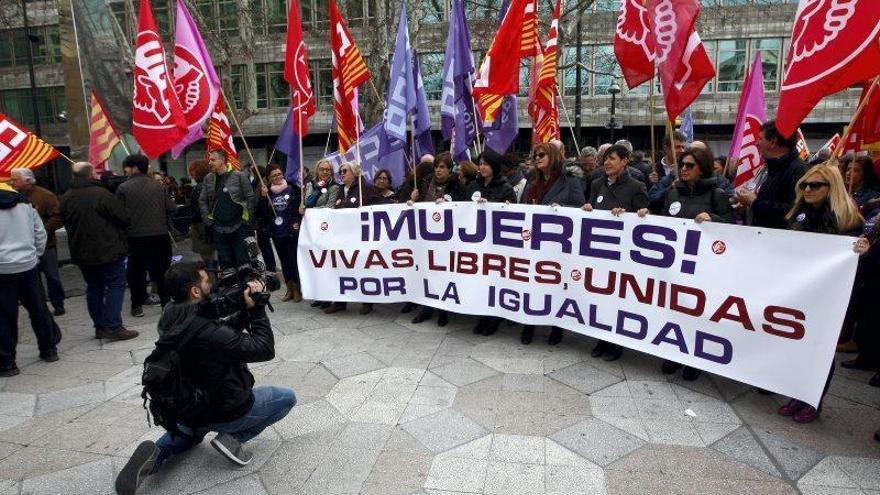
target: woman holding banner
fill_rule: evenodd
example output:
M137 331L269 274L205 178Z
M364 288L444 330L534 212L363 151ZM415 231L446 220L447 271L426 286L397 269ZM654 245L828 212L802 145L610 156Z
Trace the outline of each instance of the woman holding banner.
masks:
M534 171L522 192L522 203L537 205L547 205L552 207L563 206L576 208L584 204L585 200L583 188L580 178L576 177L566 170L564 166L564 158L559 148L551 143L539 143L533 148L531 159L534 166ZM521 336L521 342L526 345L532 343L535 325L524 325ZM558 327L552 327L548 341L548 345L558 345L562 339L562 329Z
M493 202L502 203L516 202L516 194L513 188L507 181L502 172L502 156L496 152L487 148L479 156L477 161L479 165L477 178L473 180L467 189L465 196L479 203ZM490 316L481 316L472 333L487 336L494 334L500 325L501 318Z
M797 183L794 207L786 215L789 225L789 230L829 234L858 235L864 222L855 204L849 197L838 167L829 165L828 162L811 167ZM821 404L816 408L796 399L792 399L789 403L777 410L781 416L791 416L797 423L810 423L817 418L821 410ZM834 371L833 361L823 393L827 393ZM858 253L860 240L856 242L856 249Z
M693 219L698 223L713 221L733 224L734 216L727 193L719 187L711 151L705 148L689 148L679 158L679 177L665 193L662 202L661 215L679 218ZM661 369L664 374L673 374L683 365L670 360L665 360ZM683 378L688 381L697 380L701 370L684 365ZM648 215L648 209L644 208L637 211L640 218Z
M342 181L338 186L339 191L333 208L339 209L350 208L387 203L375 186L366 183L362 177L360 165L353 162L345 162L340 165L339 171ZM336 303L330 305L324 309L324 313L331 314L346 309L346 303ZM362 316L371 313L373 309L373 303L363 303L359 312Z
M464 191L456 176L452 173L453 163L452 155L448 152L443 152L438 155L433 163L433 173L420 181L418 188L411 193L409 204L416 201L441 203L447 201L460 201L464 199ZM419 313L412 319L412 323L417 324L430 319L433 313L433 308L429 306L423 306ZM438 326L443 327L448 324L448 312L441 309L438 313Z
M389 203L399 203L400 199L396 191L392 187L392 177L390 171L386 169L381 169L376 172L373 181L375 186L384 200Z
M282 270L288 292L282 297L282 301L292 301L297 303L302 301L297 261L297 247L302 216L299 212L299 205L301 201L301 189L295 185L288 184L284 177L284 173L278 165L274 164L266 168L270 186L262 186L262 194L266 196L273 206L274 218L270 220L267 229L281 262Z
M334 177L332 164L324 159L320 159L315 166L315 179L310 181L305 184L305 208L329 208L335 205L339 191ZM319 301L313 301L310 307L318 307L325 308L329 307L330 303ZM304 215L305 209L300 206L300 213Z
M631 153L627 147L618 144L610 146L605 152L603 164L604 175L594 180L590 186L590 197L588 202L582 206L583 210L588 212L594 209L611 211L613 215L618 216L625 212L635 212L649 207L649 201L644 183L631 177L627 169ZM600 340L590 355L594 357L604 356L604 361L614 361L622 357L623 347Z

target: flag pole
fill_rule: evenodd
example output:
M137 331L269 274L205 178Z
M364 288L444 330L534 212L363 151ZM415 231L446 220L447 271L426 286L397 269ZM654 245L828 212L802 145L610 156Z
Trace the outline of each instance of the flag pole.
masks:
M363 170L361 164L360 141L359 143L360 135L360 125L361 123L359 113L356 108L355 113L356 118L355 125L355 131L356 139L355 143L356 151L356 160L359 173L357 177L359 196L359 208L363 208Z
M670 142L670 150L672 154L672 162L671 166L673 167L676 179L677 181L679 177L679 168L677 164L677 160L675 148L674 126L674 122L671 120L667 120L667 126Z
M656 166L656 137L655 135L654 104L655 84L656 70L652 75L650 82L649 95L649 122L651 138L651 158L652 166Z
M252 164L252 168L255 172L262 187L267 187L267 186L260 173L255 159L249 147L235 113L222 87L221 86L220 93L226 106L226 109L235 124ZM273 202L268 201L274 216L278 216L275 210Z
M416 139L414 117L411 113L410 115L410 125L412 130L411 133L411 141L413 169L413 179L414 191L418 191L418 185L416 155Z
M65 159L72 165L76 163L74 160L73 160L68 156L62 152L58 150L59 149L53 147L58 154Z
M300 91L296 91L297 106L296 111L298 115L297 122L298 129L299 149L300 173L301 207L305 207L304 196L304 165L303 150L302 127L302 115L300 112ZM273 149L273 155L274 153L274 147Z
M480 134L479 130L481 126L481 120L479 120L479 116L475 99L471 93L471 97L473 105L472 109L473 111L475 122L474 120L475 130L475 141L474 141L478 154L481 154L483 149L482 143L480 141Z
M558 96L560 104L566 117L573 140L575 146L577 151L578 157L582 153L574 130L574 126L572 122L571 118L564 103L558 84L557 83L556 92Z
M867 93L866 93L865 97L859 104L849 124L845 129L844 134L832 153L831 160L836 160L841 154L846 143L849 139L854 124L864 109L871 97L880 80L880 76L876 76L872 81Z

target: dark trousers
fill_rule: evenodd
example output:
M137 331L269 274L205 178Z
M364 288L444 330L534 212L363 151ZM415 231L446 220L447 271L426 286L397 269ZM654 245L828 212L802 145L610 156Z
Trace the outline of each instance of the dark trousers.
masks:
M271 272L277 272L277 268L275 256L272 245L272 238L267 231L257 228L256 235L259 249L264 261L265 269ZM280 252L278 257L282 256Z
M122 320L121 313L126 283L126 274L123 260L99 265L83 265L79 266L86 284L86 301L89 314L96 329L116 330L122 327Z
M229 233L220 233L215 230L213 234L214 245L217 252L219 266L223 269L230 268L235 268L248 263L249 261L245 240L248 236L248 229L242 224L236 231Z
M298 230L294 235L287 237L273 237L272 240L278 253L282 267L282 271L285 281L293 281L297 284L300 284L300 279L298 271L297 251L298 239Z
M61 282L59 268L58 264L57 247L47 247L44 253L40 258L38 267L40 272L45 276L46 288L48 293L48 297L51 302L53 307L57 309L64 307L65 293Z
M41 357L45 357L56 353L56 345L60 338L60 331L56 333L56 325L46 304L44 292L37 267L24 272L15 274L0 274L0 286L3 292L0 302L0 369L9 369L15 365L16 351L18 340L18 311L19 301L28 313L32 328L35 334Z
M146 276L148 272L151 281L156 283L162 305L166 304L169 298L164 288L164 274L170 268L172 251L169 235L163 235L140 237L132 237L128 239L130 250L127 273L132 307L142 306L148 298Z
M880 281L870 279L858 288L857 297L859 301L856 327L854 337L859 350L859 359L872 364L876 368L880 368L880 326L877 319L875 305L880 297Z

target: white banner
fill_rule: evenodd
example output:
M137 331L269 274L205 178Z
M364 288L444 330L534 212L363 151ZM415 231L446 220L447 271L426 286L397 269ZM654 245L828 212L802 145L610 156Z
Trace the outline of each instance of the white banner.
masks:
M750 384L817 405L830 368L857 265L852 238L728 225L654 216L641 219L630 213L616 218L608 212L585 212L574 208L458 202L441 204L389 205L342 210L308 209L299 238L298 261L304 297L317 300L385 303L410 301L460 313L497 316L522 323L557 326Z

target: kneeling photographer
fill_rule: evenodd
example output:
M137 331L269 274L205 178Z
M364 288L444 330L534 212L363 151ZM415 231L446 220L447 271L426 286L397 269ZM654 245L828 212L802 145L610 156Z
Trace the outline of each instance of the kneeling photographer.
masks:
M166 306L158 325L160 337L152 354L146 359L143 378L145 408L147 401L154 421L167 431L157 442L145 441L140 444L116 480L116 492L121 495L133 495L144 476L157 472L165 461L201 442L206 434L213 431L218 433L210 444L235 465L246 466L253 457L242 445L288 414L296 402L293 390L274 386L254 386L254 378L245 363L268 361L274 358L274 337L265 309L268 299L263 281L250 278L240 293L243 308L241 317L230 320L216 318L216 305L211 303L213 285L204 264L200 262L184 262L172 266L165 275L165 287L174 302Z

